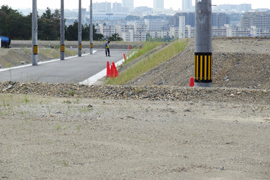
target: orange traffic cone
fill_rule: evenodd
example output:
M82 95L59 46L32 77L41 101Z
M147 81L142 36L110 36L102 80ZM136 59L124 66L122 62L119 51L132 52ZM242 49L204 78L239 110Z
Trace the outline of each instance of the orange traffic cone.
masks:
M140 47L140 51L142 49L141 45Z
M115 75L116 78L117 76L118 78L119 74L116 67L114 61L113 64Z
M114 78L115 76L115 71L113 65L111 65L111 69L110 78Z
M105 76L110 77L111 71L109 61L107 61L107 75Z
M126 57L125 54L123 54L124 58L125 62L126 61Z
M129 45L129 49L131 49L131 45Z
M194 78L192 76L190 79L190 83L189 87L194 87Z

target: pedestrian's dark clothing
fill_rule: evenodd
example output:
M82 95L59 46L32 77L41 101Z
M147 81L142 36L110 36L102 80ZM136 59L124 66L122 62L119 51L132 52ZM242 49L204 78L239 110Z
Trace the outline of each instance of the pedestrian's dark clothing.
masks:
M106 48L105 51L106 56L110 56L110 52L109 48Z
M105 43L105 52L106 56L110 56L109 43Z

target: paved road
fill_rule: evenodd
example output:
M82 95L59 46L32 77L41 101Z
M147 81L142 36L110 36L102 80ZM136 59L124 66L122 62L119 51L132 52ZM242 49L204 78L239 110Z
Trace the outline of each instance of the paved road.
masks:
M119 61L119 60L123 59L123 53L127 53L127 50L111 50L111 57L106 57L104 50L100 49L94 54L92 55L87 55L82 57L78 57L70 59L67 59L63 61L57 61L49 63L40 64L37 66L30 66L21 68L6 70L0 70L0 81L8 81L31 82L29 81L36 82L62 83L78 83L83 81L96 74L107 67L107 61L111 62L110 63Z

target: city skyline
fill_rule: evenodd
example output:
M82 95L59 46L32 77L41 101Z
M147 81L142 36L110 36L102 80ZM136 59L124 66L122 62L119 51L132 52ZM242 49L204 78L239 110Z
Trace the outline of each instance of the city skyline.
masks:
M223 0L212 0L212 4L214 5L227 4L244 4L244 3L248 4L252 4L252 8L256 9L259 8L270 8L270 3L269 1L261 0L257 0L255 3L254 0L227 0L225 4ZM13 8L14 9L20 9L31 8L32 6L32 0L26 0L22 1L14 0L1 0L1 6L3 5L7 5ZM59 1L59 3L55 3L55 0L45 0L47 1L38 2L40 1L37 2L39 10L40 9L45 9L48 7L52 9L59 9L60 7L60 0ZM169 8L173 8L175 10L182 9L182 0L178 0L176 3L175 0L166 0L164 3L164 8L169 9ZM148 1L142 0L134 0L134 7L145 6L147 6L153 8L153 0ZM74 2L66 1L65 4L65 8L68 9L77 9L78 7L78 2ZM93 3L100 2L105 2L105 1L113 3L115 2L122 3L122 0L93 0ZM90 0L84 1L86 0L82 0L82 7L86 8L89 7L90 1ZM192 5L195 5L195 0L192 0Z

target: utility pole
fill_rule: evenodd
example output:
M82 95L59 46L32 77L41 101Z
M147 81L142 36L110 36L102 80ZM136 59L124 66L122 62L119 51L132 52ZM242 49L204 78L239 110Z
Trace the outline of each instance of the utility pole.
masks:
M195 86L202 87L211 87L212 85L212 7L211 0L196 0L195 5L195 55L194 70L195 82Z
M32 64L33 66L37 66L38 64L38 40L37 42L38 38L38 32L37 15L37 0L32 0Z
M78 14L79 12L78 18L79 16L78 29L78 57L81 57L82 45L82 32L81 17L81 13L82 15L81 8L81 0L79 0L79 10Z
M93 24L92 20L93 16L92 7L92 0L90 0L90 54L93 54Z
M60 26L60 46L61 44L60 53L60 58L61 60L65 60L65 47L64 42L65 44L64 40L65 42L65 26L64 11L64 0L61 0L61 11Z

